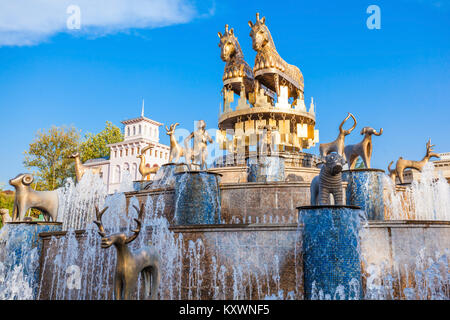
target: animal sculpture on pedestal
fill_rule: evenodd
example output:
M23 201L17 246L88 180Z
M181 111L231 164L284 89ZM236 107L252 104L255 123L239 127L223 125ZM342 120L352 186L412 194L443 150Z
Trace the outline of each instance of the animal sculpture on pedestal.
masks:
M326 205L330 204L330 194L333 194L334 204L337 205L344 205L343 189L342 184L342 167L346 162L342 156L336 153L330 153L325 158L325 162L321 169L320 174L312 179L310 188L311 196L311 205Z
M426 144L426 153L422 160L418 161L407 160L400 157L397 161L395 171L396 171L396 175L399 179L401 184L405 183L404 182L403 175L404 170L408 168L415 169L421 172L426 163L428 163L430 158L434 157L439 158L439 155L433 152L434 151L433 149L434 145L431 145L431 140L429 140Z
M373 149L372 144L372 135L380 136L383 131L382 127L378 133L374 128L368 127L364 127L361 131L361 135L365 135L363 139L359 144L349 145L345 146L344 151L346 159L351 170L355 167L357 158L361 157L364 163L366 168L371 168L370 161L371 163L371 158Z
M342 122L339 127L339 134L336 140L332 142L328 143L321 144L319 145L320 157L324 157L333 152L337 152L340 156L345 156L344 152L345 142L345 136L349 135L354 129L356 127L357 123L357 122L354 116L350 113L348 113L348 115ZM344 124L351 116L354 121L354 125L348 130L343 129Z
M189 160L186 156L186 149L179 145L174 135L175 130L179 123L174 123L176 124L171 124L169 129L166 125L167 136L168 134L170 138L170 147L169 162L172 163L178 163L178 162L181 157L185 157L186 158L186 162L189 163L190 159Z
M45 222L51 220L56 223L58 212L58 194L57 190L49 191L34 191L31 185L35 178L30 174L20 174L9 181L10 185L14 186L15 190L15 197L12 217L12 221L24 221L27 210L31 208L40 210L43 214Z
M83 164L80 159L80 155L77 151L76 153L74 153L68 158L72 158L75 159L75 168L76 178L78 182L81 181L82 178L86 171L90 170L93 174L100 174L101 172L101 168L91 168L84 165Z
M133 206L138 213L138 219L134 219L137 224L137 228L133 231L133 235L128 236L124 233L118 233L107 236L101 220L104 213L107 209L107 207L100 211L95 207L97 220L93 222L99 227L99 235L102 237L101 242L101 248L108 248L114 244L117 251L117 260L114 278L114 296L116 300L130 300L135 291L137 282L141 272L144 276L145 292L147 298L150 294L150 299L156 300L160 281L160 256L154 246L148 246L135 250L131 250L127 245L138 237L141 229L141 222L144 209L144 203L140 208Z
M153 174L157 172L159 168L160 167L148 167L146 166L145 153L148 150L154 147L154 145L152 144L148 144L148 146L142 149L141 154L136 157L140 159L139 171L142 176L143 181L144 180L151 174Z
M256 79L255 88L256 92L259 89L258 82L275 91L278 97L280 96L280 86L284 84L288 89L288 96L294 99L303 98L303 76L299 68L284 61L278 53L274 43L273 39L269 30L265 23L265 17L261 18L257 12L255 24L251 20L248 23L251 29L250 35L252 39L252 47L257 53L253 70Z
M225 25L225 33L217 32L220 39L219 46L221 50L221 59L226 63L223 76L224 90L224 105L232 101L227 95L230 91L240 95L244 98L254 89L253 86L254 78L252 69L244 59L244 56L237 38L235 35L233 27L229 29L228 25Z

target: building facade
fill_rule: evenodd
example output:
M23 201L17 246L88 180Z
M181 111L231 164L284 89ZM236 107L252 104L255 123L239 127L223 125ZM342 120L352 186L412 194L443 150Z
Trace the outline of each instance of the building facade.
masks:
M90 159L83 164L88 167L101 167L101 175L104 182L108 188L108 193L118 192L125 173L129 173L133 181L143 180L139 170L139 166L144 165L148 167L159 167L168 162L169 157L170 147L166 145L159 143L159 128L162 124L144 116L144 107L140 117L127 120L121 122L124 126L124 141L108 145L110 149L110 159ZM154 147L145 151L142 159L138 158L144 148L150 144ZM148 179L152 179L151 175Z

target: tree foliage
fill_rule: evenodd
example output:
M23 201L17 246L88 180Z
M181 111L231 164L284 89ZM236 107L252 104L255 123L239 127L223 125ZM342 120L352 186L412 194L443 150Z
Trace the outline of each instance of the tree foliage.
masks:
M365 167L365 165L361 157L358 157L357 162L356 160L355 168L358 169L364 169Z
M121 129L106 120L105 129L95 135L91 133L87 133L84 140L81 144L80 149L81 159L83 162L89 159L108 157L110 156L110 148L106 145L119 142L123 140L123 135Z
M59 127L53 126L48 131L42 130L38 131L35 140L29 145L29 150L24 152L25 157L23 162L25 167L37 169L34 174L38 189L53 190L59 187L63 184L65 178L75 176L74 165L74 161L68 157L78 150L79 145L80 133L75 127Z

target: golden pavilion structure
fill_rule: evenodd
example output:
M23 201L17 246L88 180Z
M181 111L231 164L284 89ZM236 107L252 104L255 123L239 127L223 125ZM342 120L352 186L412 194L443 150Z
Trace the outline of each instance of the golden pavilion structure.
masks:
M255 22L249 21L251 31L252 47L257 52L253 68L245 61L243 53L233 29L226 25L224 33L219 32L221 55L221 59L226 63L223 76L223 108L220 113L218 123L219 131L217 135L220 148L232 154L248 156L251 151L260 153L265 150L279 154L288 154L295 155L315 145L319 140L319 132L315 128L316 120L314 103L312 99L309 110L307 110L304 99L304 81L303 76L299 68L284 61L278 53L264 17L260 18L257 12Z

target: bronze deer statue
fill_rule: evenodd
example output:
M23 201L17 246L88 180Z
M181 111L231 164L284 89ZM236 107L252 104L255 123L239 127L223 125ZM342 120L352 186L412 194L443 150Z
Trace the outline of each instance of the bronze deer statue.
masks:
M82 163L80 157L80 153L77 152L70 155L69 158L75 159L75 168L76 178L78 182L81 181L82 178L86 171L91 170L93 174L101 174L102 171L100 167L89 168Z
M144 203L140 208L133 206L138 213L138 219L134 219L137 224L137 228L133 230L133 235L128 236L124 233L118 233L107 236L101 220L102 216L108 208L106 206L101 212L95 206L97 220L93 222L99 227L99 235L102 237L101 242L101 248L108 248L113 244L117 251L117 260L114 279L114 296L116 300L129 300L135 290L138 278L141 272L144 277L146 298L148 297L151 279L151 292L150 299L155 300L157 297L160 279L160 257L154 246L146 246L140 249L132 251L127 245L137 238L141 229L141 221L144 210Z
M319 145L319 149L321 157L325 157L326 156L332 152L336 152L340 155L345 157L344 149L345 147L345 136L349 135L354 129L356 127L357 123L357 122L354 116L350 113L348 113L348 115L341 123L339 127L339 134L335 141L328 143L324 143ZM344 123L345 123L351 116L355 124L348 130L344 130L343 127Z
M401 184L404 184L403 175L404 170L408 168L415 169L421 172L426 163L428 163L430 158L433 157L439 158L439 155L433 152L434 151L433 149L434 145L431 145L431 139L429 139L429 140L426 144L426 153L423 159L419 161L406 160L401 157L397 160L396 167L395 169L397 177L398 177Z

